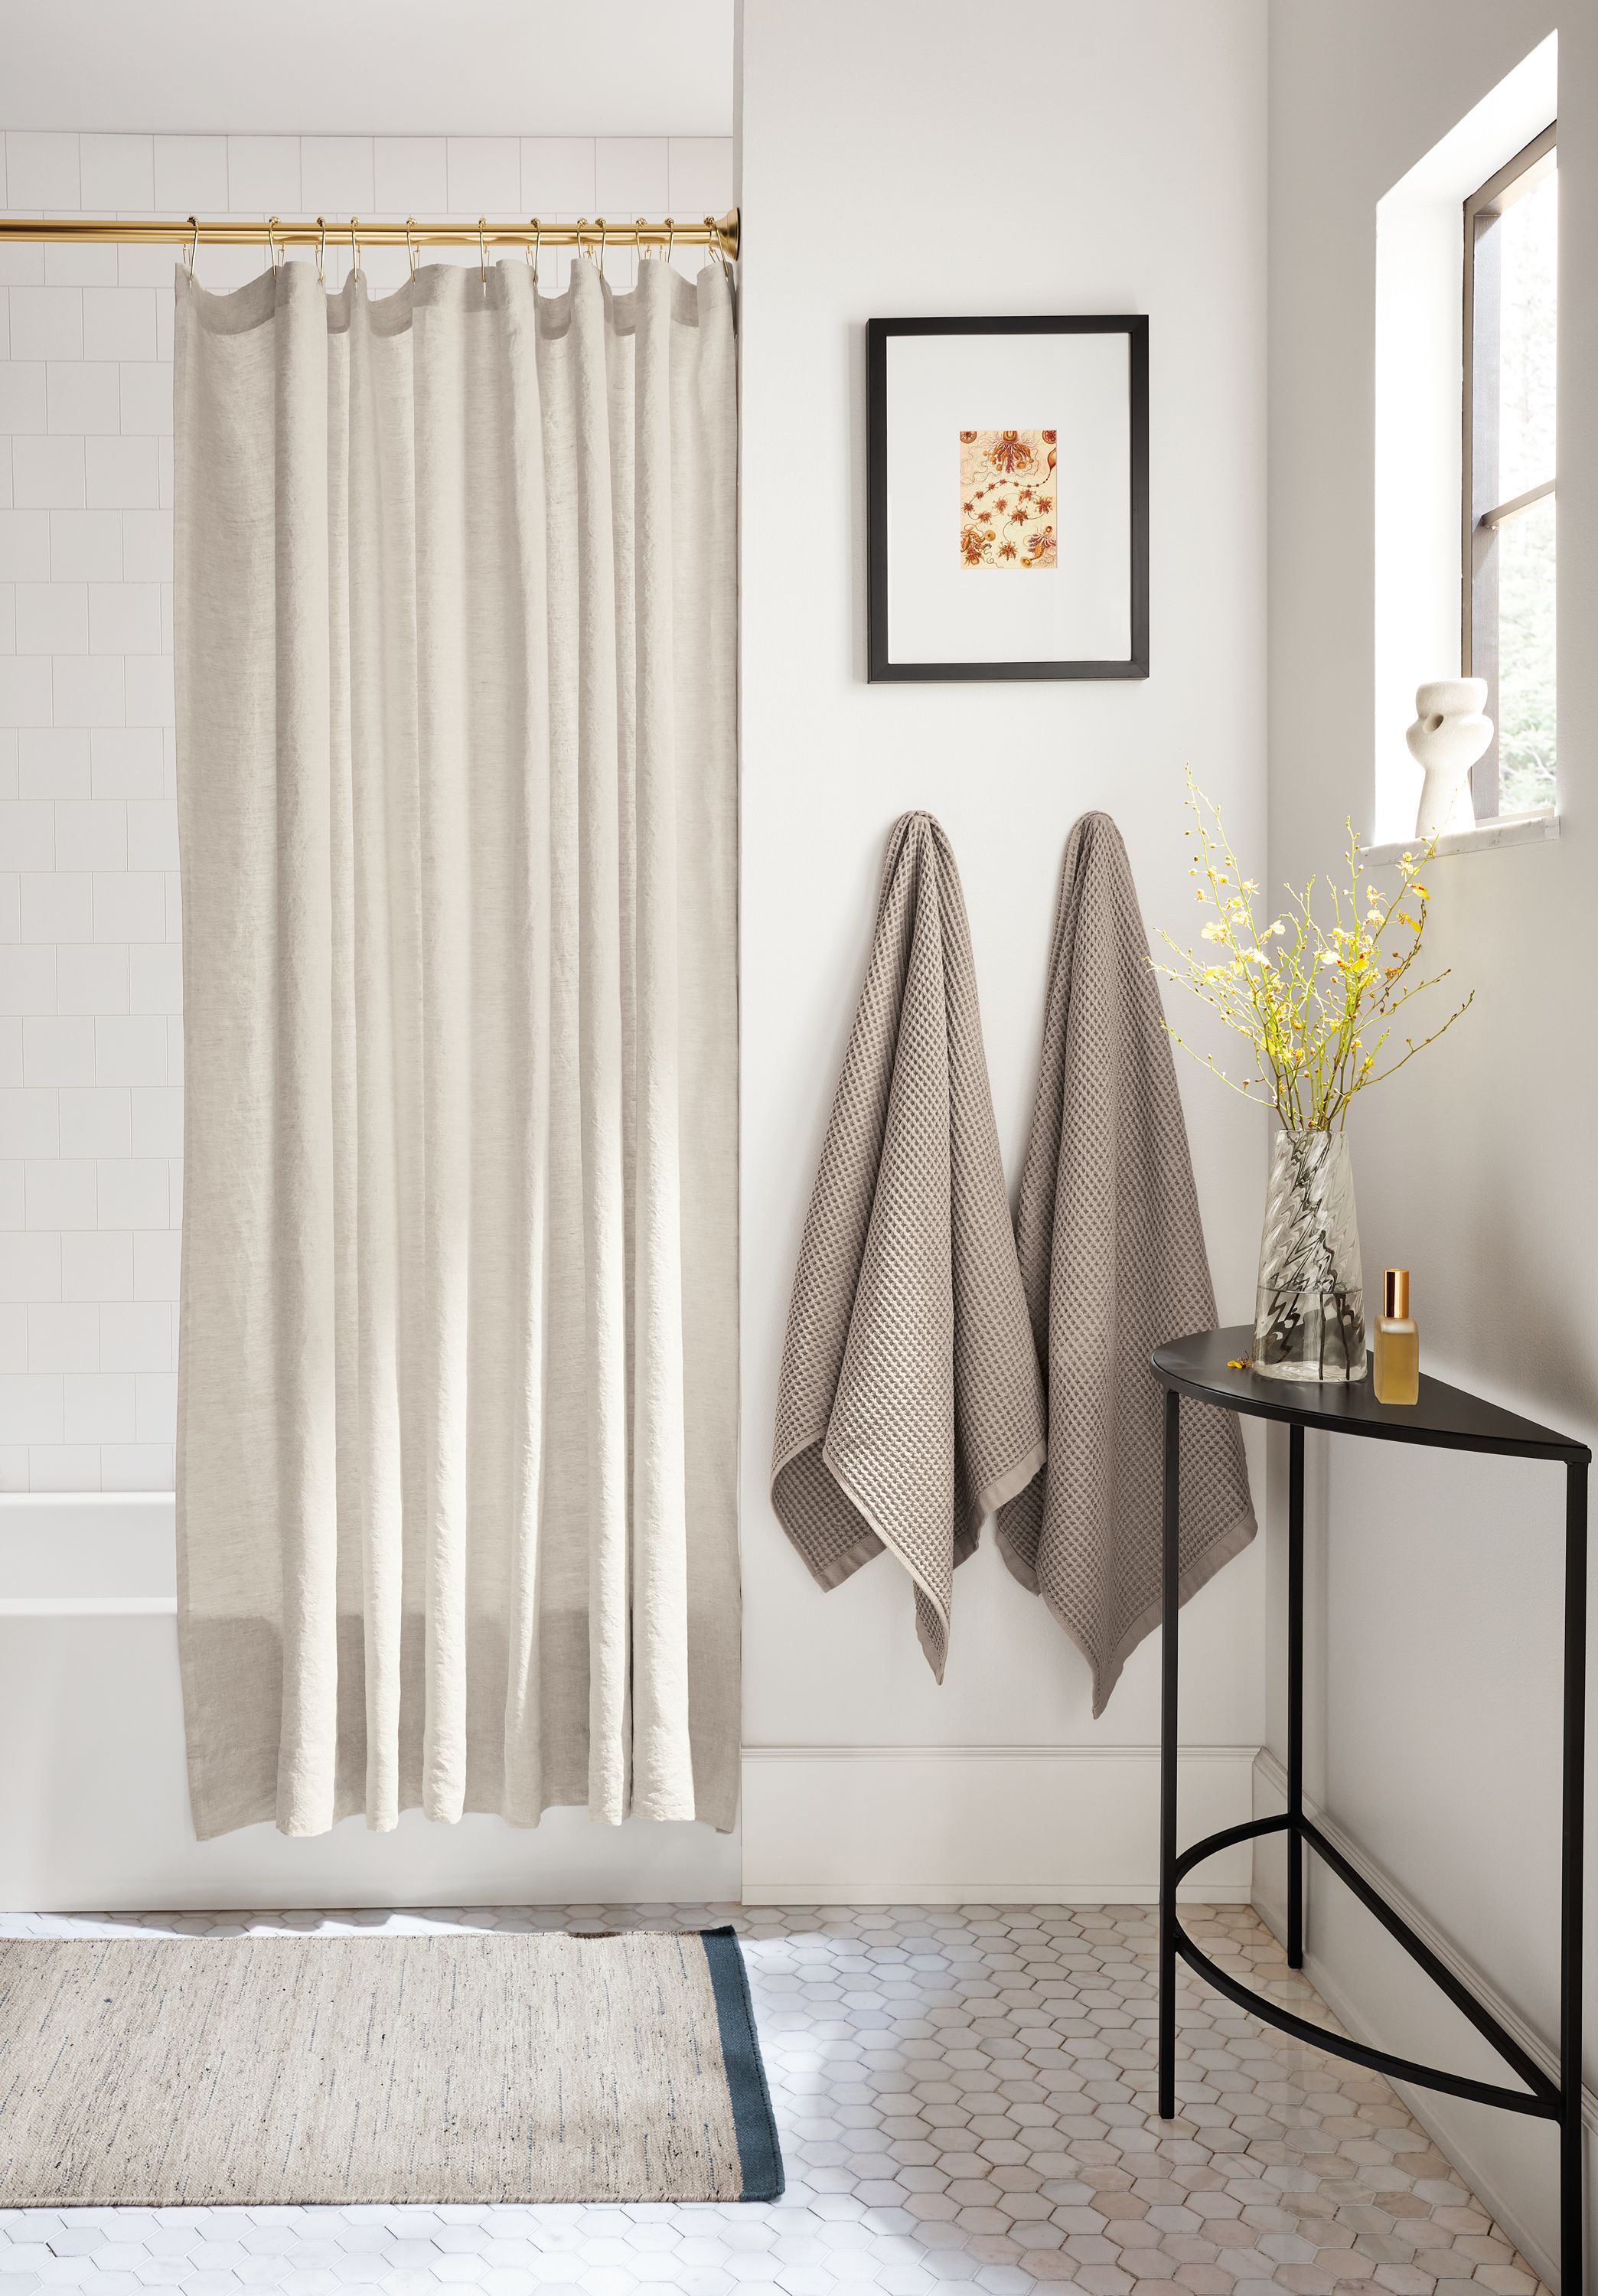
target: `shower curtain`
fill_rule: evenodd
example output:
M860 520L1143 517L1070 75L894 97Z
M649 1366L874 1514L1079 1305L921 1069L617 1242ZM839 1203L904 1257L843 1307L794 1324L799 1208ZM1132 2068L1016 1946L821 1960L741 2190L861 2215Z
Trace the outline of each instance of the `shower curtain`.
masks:
M179 1618L193 1823L202 1839L262 1818L302 1835L357 1811L385 1829L409 1806L446 1822L476 1810L530 1825L546 1807L732 1824L739 1742L735 1261L734 351L730 280L643 261L636 291L614 298L590 261L553 298L520 261L423 269L397 294L373 302L360 276L330 297L309 263L288 262L234 294L210 295L178 271L176 370L176 651L186 1080L178 1444Z

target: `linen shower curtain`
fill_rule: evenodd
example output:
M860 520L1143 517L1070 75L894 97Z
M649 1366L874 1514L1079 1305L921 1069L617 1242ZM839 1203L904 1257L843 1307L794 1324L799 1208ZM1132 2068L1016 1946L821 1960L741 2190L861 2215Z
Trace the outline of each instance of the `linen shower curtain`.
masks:
M399 293L372 302L361 277L329 297L308 263L288 262L234 294L209 295L178 271L176 370L176 642L186 1093L177 1468L180 1625L193 1815L201 1838L262 1818L302 1835L359 1810L379 1829L415 1804L435 1820L485 1810L529 1825L549 1806L732 1824L738 1756L738 1573L734 1528L735 1162L734 351L730 280L643 261L636 291L614 299L590 261L552 299L518 262L425 268Z

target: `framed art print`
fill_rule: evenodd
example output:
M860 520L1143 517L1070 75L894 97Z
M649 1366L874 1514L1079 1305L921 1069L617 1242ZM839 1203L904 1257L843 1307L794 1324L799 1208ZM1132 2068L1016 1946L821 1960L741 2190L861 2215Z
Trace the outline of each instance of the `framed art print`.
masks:
M871 681L1143 677L1149 674L1148 320L1143 316L875 319L868 322L868 676Z

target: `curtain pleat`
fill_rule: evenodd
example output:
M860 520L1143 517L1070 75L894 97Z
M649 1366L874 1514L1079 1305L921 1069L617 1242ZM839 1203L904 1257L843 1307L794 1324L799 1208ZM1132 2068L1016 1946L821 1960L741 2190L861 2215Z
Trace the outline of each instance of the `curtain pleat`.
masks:
M358 1811L383 1829L411 1806L446 1822L474 1809L530 1825L548 1806L732 1824L737 1781L734 545L734 357L729 282L643 263L636 291L614 299L587 263L561 298L539 298L526 266L427 267L401 293L373 304L358 278L333 298L294 262L228 297L177 278L176 636L187 1090L178 1448L180 1615L193 1814L202 1838L262 1818L306 1834Z

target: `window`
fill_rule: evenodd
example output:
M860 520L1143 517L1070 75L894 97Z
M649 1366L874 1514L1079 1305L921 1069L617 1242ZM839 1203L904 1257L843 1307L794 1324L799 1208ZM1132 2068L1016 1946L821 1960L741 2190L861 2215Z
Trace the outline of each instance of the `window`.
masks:
M1551 126L1464 202L1462 668L1487 682L1487 710L1496 729L1492 745L1473 770L1473 805L1478 820L1553 811L1555 802L1555 476L1558 207L1556 126Z

